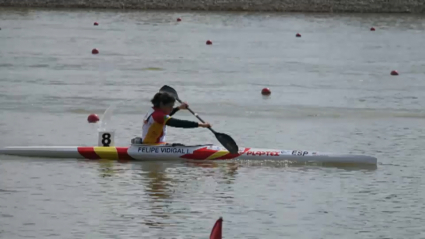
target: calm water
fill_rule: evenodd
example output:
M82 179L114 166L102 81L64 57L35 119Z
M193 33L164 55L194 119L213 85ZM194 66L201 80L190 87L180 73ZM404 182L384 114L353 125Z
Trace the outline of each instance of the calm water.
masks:
M345 168L251 163L200 164L151 162L147 163L88 162L75 160L41 159L0 156L0 239L28 238L207 238L216 219L224 216L224 238L264 239L287 238L309 239L334 238L425 238L425 180L424 176L425 102L424 17L409 15L359 15L150 12L13 10L0 8L0 146L21 145L93 145L97 143L96 127L87 123L86 118L89 113L102 114L109 105L117 105L110 124L117 130L116 144L125 145L141 133L141 118L149 106L149 100L162 85L169 84L177 89L181 98L187 102L219 131L232 135L240 146L324 151L372 155L378 157L378 169ZM187 130L170 128L168 141L187 143L218 143L212 134L204 129ZM264 87L270 87L272 95L264 99L259 92ZM175 116L184 119L195 119L187 112L180 112ZM390 76L390 70L399 70L400 76ZM92 48L99 48L100 55L91 55ZM212 46L204 45L207 39L214 41ZM368 31L371 26L377 27L375 32ZM301 38L294 37L297 32L302 34Z

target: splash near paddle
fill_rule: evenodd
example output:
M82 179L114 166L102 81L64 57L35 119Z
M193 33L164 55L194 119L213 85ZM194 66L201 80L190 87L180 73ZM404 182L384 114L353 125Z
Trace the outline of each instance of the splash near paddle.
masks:
M221 216L216 222L212 230L210 235L210 239L222 239L222 222L223 220Z

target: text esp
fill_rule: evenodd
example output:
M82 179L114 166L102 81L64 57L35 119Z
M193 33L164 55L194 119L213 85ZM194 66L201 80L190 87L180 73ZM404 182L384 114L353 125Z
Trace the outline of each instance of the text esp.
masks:
M292 153L292 155L303 156L307 155L308 153L308 151L293 150Z

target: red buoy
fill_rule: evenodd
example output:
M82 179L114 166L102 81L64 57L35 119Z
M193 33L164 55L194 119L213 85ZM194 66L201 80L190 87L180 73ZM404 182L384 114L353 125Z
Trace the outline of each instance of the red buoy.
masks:
M301 34L297 33L296 36L297 37L301 37Z
M391 70L391 75L395 76L399 75L398 71L394 70L392 72Z
M177 18L177 21L180 22L181 20L181 18Z
M98 26L99 25L98 22L94 22L94 26Z
M210 239L222 239L222 226L223 220L221 216L216 222L213 227L210 234Z
M92 54L98 54L99 52L95 47L92 51Z
M207 45L212 45L212 41L208 40L206 42Z
M95 123L99 121L99 117L95 114L90 114L87 119L88 122L91 123Z
M271 93L271 92L269 88L263 88L261 92L262 95L270 95Z
M375 28L373 27L369 30L371 31L375 31Z

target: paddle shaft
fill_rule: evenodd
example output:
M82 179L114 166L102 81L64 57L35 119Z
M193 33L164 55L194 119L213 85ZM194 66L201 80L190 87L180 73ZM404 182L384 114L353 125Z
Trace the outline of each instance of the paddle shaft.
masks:
M187 110L190 112L203 123L205 123L205 121L201 119L198 115L198 114L193 111L188 107L187 106ZM215 134L217 133L210 127L208 127L209 130ZM183 102L179 99L176 100L180 103L181 103Z

